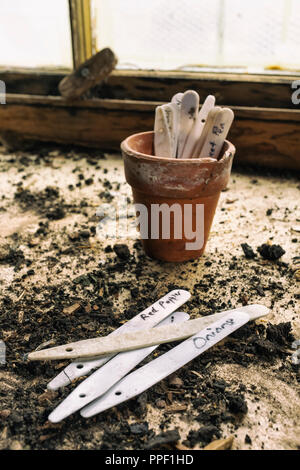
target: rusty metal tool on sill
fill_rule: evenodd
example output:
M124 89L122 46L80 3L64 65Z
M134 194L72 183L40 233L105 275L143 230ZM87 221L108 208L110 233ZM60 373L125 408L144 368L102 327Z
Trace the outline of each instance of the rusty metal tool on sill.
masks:
M75 70L73 72L62 79L58 86L61 96L68 100L74 100L79 98L93 87L100 86L116 67L118 60L113 51L108 48L104 48L91 57L83 63Z

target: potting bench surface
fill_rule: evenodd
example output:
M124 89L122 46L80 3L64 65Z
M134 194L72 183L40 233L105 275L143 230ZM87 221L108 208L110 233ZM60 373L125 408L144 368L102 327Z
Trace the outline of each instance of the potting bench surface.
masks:
M197 261L175 264L158 262L145 256L137 233L118 240L98 238L96 228L100 218L95 213L101 204L113 204L131 197L130 190L124 179L121 155L43 146L35 150L10 152L0 147L0 185L1 191L0 230L0 339L6 343L6 364L0 364L0 449L100 449L142 449L154 446L153 437L158 436L161 443L155 448L162 448L164 437L175 448L177 440L189 448L200 448L217 438L235 435L232 449L296 449L300 409L297 391L297 367L291 360L293 339L300 339L300 330L297 309L299 298L299 243L300 239L299 182L294 175L250 169L234 169L229 187L221 196L205 255ZM244 328L138 398L88 420L75 415L56 425L47 422L48 413L70 392L71 387L58 392L45 391L47 384L68 362L25 363L22 356L45 342L52 346L109 333L172 289L181 287L190 291L193 298L182 308L193 318L250 303L261 303L271 308L270 316ZM265 259L256 249L266 243L280 245L286 252L277 262ZM256 255L246 259L242 246L246 242ZM163 345L154 355L167 351L170 345ZM171 433L163 437L160 433L177 429L179 434ZM114 227L107 221L111 236ZM263 254L268 257L268 248L264 247Z

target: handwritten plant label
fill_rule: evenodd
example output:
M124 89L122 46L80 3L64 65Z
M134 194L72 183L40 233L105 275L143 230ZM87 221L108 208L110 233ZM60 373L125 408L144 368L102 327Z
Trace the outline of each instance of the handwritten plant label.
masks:
M140 329L153 327L173 313L191 297L189 291L178 289L170 292L155 303L112 332L109 336L113 336ZM109 360L111 359L112 355L88 360L80 358L72 362L51 381L48 385L48 389L52 390L56 390L69 384L74 380L103 365Z
M179 115L178 117L179 110L178 106L174 103L168 103L170 104L162 105L161 107L164 115L167 128L169 133L171 144L171 152L170 157L175 158L176 158L177 138L178 123Z
M117 383L106 393L81 410L81 415L85 417L89 417L117 405L138 395L176 371L182 367L240 327L249 321L250 316L240 310L238 311L229 313L207 327L181 343L164 354L126 376Z
M109 335L110 336L115 334L118 335L127 331L137 331L144 328L147 321L147 327L151 328L175 311L189 299L191 295L188 291L182 289L178 289L172 291L126 323ZM91 339L79 341L61 346L33 352L28 355L28 360L52 360L50 359L79 358L90 357L100 355L96 345L104 338L93 338Z
M6 346L4 342L4 341L1 340L0 343L0 365L4 365L6 362Z
M218 137L224 133L225 127L225 123L223 122L218 125L220 126L213 126L212 133ZM209 155L210 157L214 157L217 149L217 142L213 141L211 141L209 142L210 148Z
M191 131L195 121L198 114L199 102L199 96L196 92L192 90L188 90L183 94L181 104L179 115L178 135L178 139L177 158L185 158L184 149L188 136Z
M154 145L155 155L162 157L170 157L172 153L172 147L171 136L169 128L166 119L166 114L163 107L167 105L163 105L156 107L155 117L154 134Z
M221 108L218 112L214 114L212 121L212 125L210 129L205 137L202 149L200 154L200 158L207 157L215 158L217 159L227 136L231 125L233 121L234 115L231 109L227 108ZM210 127L210 123L208 123Z
M118 354L77 386L71 393L51 414L48 418L51 422L58 422L80 409L84 406L106 393L111 387L121 379L154 350L158 347L158 345L150 347L139 349ZM167 325L175 323L181 323L188 320L189 315L182 312L175 312L158 324L161 325Z

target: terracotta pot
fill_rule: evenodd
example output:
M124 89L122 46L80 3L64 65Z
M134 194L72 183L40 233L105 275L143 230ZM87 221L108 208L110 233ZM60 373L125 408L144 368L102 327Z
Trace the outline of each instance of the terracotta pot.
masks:
M226 188L230 177L232 162L235 152L235 147L226 140L218 161L209 157L201 159L184 159L164 158L153 155L153 132L143 132L129 137L121 143L121 148L124 160L126 180L132 188L134 203L143 205L147 208L148 214L146 225L148 224L148 239L144 238L147 227L140 227L144 249L150 257L166 261L183 261L196 258L202 255L204 251L221 191ZM169 208L176 203L176 210L181 210L182 217L171 214L170 235L166 237L162 230L162 220L160 221L158 239L151 238L151 231L154 227L155 219L151 219L151 210L158 205L166 203ZM191 233L185 234L187 226L197 234L191 239ZM201 212L204 208L204 216L201 220ZM177 230L176 236L173 229ZM137 211L139 217L141 212Z

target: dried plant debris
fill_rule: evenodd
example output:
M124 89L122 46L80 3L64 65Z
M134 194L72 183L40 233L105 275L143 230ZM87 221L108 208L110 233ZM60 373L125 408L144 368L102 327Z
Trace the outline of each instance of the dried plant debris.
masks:
M7 363L0 366L0 449L174 449L178 448L203 449L211 443L235 435L234 448L261 448L266 440L266 433L257 432L259 421L278 429L282 449L286 447L286 436L292 429L288 414L281 400L277 403L268 384L263 386L256 379L251 382L253 370L282 384L284 391L294 393L300 379L299 367L291 362L291 345L297 337L294 327L297 317L297 303L299 299L293 267L298 262L294 244L284 243L286 261L266 262L256 252L255 240L246 238L248 246L240 247L245 238L242 231L239 239L235 232L240 209L231 203L225 230L211 236L206 253L201 259L176 265L152 260L145 255L140 240L98 241L95 229L99 220L95 216L97 205L113 199L120 193L131 197L124 181L122 162L109 162L99 153L43 147L34 153L2 154L0 165L0 182L7 182L9 171L14 174L2 200L1 219L3 228L17 217L28 218L28 229L18 228L0 239L0 340L6 341ZM275 314L261 322L247 324L221 344L207 351L192 362L139 396L99 415L87 420L76 414L55 426L47 421L48 415L78 383L54 393L46 392L47 383L66 366L68 362L29 363L24 360L25 354L44 344L55 345L108 334L171 290L178 288L189 289L191 300L181 308L194 318L252 303L265 303ZM234 173L230 199L236 200L243 185L248 188L249 176ZM163 345L155 351L155 356L169 350L176 343ZM39 186L27 184L32 174L37 175ZM274 235L275 226L271 224L270 233L263 234L266 238ZM262 407L253 417L253 405ZM278 197L276 207L286 203ZM266 411L262 422L261 413L264 406ZM63 181L57 179L62 171L64 176ZM231 373L237 369L237 378Z
M204 450L227 450L231 449L234 440L234 436L231 436L225 439L221 439L215 440L210 443L204 447Z

